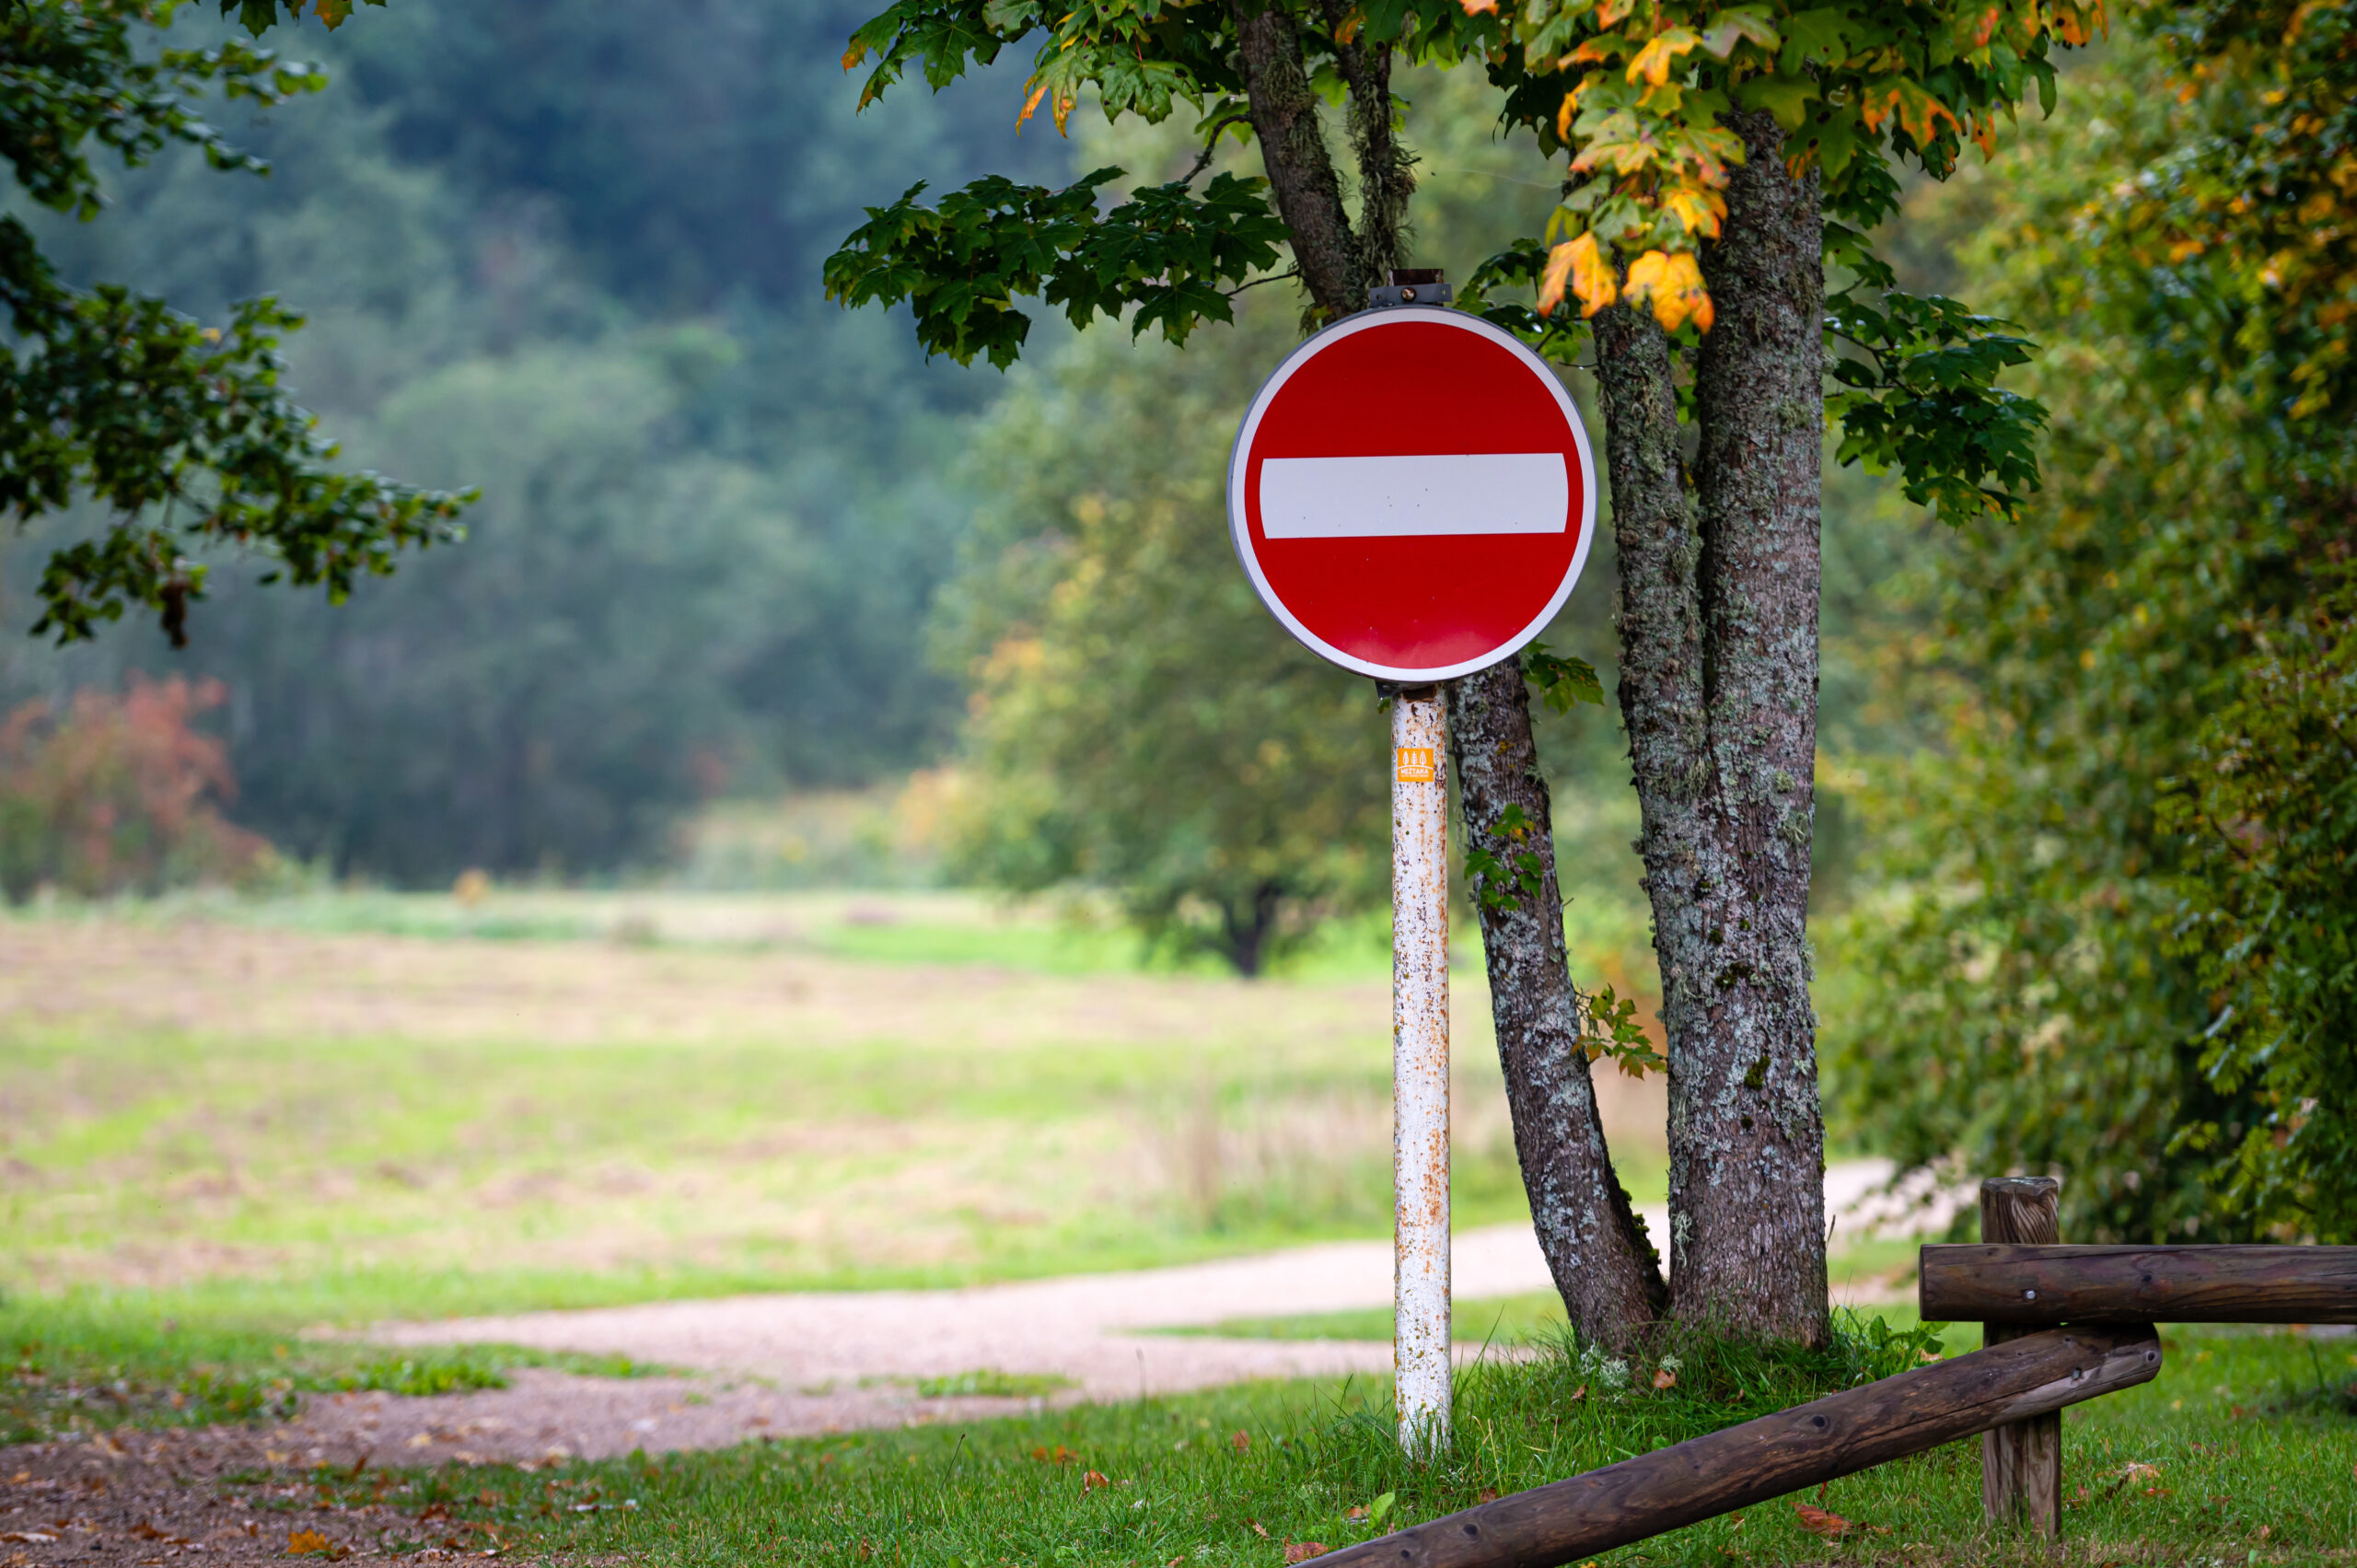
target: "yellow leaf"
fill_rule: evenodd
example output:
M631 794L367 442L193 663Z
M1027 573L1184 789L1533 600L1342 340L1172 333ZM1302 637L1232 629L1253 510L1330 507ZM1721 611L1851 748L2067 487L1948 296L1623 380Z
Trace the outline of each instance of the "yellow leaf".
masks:
M1572 122L1574 117L1581 94L1577 88L1564 96L1557 117L1556 131L1559 141L1566 143L1570 142Z
M1684 225L1689 234L1706 238L1717 238L1726 209L1724 200L1715 192L1698 187L1682 185L1669 189L1662 198L1663 205Z
M1629 268L1627 294L1631 302L1648 302L1656 319L1666 331L1675 331L1690 318L1701 331L1709 331L1714 319L1713 308L1701 281L1696 258L1691 252L1670 253L1657 250L1646 251Z
M1630 15L1635 6L1637 0L1603 0L1597 10L1596 18L1598 26L1608 28L1615 26Z
M1572 289L1583 304L1582 316L1587 319L1615 301L1619 292L1610 262L1600 251L1592 232L1573 242Z
M1552 315L1568 291L1581 301L1584 319L1614 302L1619 293L1610 263L1601 252L1593 231L1553 248L1542 282L1538 308L1541 316Z
M1642 78L1657 87L1666 83L1677 58L1693 50L1700 41L1699 36L1688 29L1674 26L1652 39L1631 63L1626 71L1627 81L1633 84Z

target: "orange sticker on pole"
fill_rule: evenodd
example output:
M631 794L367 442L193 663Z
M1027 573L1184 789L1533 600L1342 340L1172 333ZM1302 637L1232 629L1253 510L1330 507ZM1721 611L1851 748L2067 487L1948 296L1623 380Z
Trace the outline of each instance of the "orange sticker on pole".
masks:
M1396 749L1398 781L1404 783L1434 783L1439 776L1435 749L1425 747L1400 747Z

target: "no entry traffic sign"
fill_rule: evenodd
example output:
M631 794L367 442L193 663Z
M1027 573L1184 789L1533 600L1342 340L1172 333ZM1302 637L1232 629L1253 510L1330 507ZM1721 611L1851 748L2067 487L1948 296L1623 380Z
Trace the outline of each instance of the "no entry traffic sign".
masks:
M1233 539L1243 565L1266 605L1306 645L1340 666L1380 679L1421 684L1488 667L1530 642L1560 610L1583 567L1593 535L1596 489L1590 448L1574 405L1544 362L1512 336L1472 315L1422 306L1360 312L1324 330L1290 354L1264 384L1247 414L1229 464L1228 505Z

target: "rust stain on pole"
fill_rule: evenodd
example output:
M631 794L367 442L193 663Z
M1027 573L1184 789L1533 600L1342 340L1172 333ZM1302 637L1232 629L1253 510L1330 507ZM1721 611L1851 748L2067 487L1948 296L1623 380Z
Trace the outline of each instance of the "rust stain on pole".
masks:
M1399 1441L1411 1456L1430 1457L1448 1445L1451 1376L1449 1213L1448 980L1444 705L1436 690L1404 691L1393 703L1393 997L1395 1115L1395 1358Z

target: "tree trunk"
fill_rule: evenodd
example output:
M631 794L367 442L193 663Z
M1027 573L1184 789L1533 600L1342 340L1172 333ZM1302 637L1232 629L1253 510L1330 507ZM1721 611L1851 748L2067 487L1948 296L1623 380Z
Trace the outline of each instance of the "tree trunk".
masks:
M1529 907L1481 913L1493 1015L1517 1147L1538 1235L1571 1319L1584 1332L1610 1343L1624 1341L1632 1327L1657 1319L1667 1297L1654 1250L1613 1171L1600 1125L1567 968L1547 792L1538 770L1527 690L1515 659L1452 684L1450 748L1457 764L1469 845L1499 848L1495 827L1509 805L1520 805L1529 827L1512 850L1538 856L1544 889ZM1237 0L1236 17L1255 134L1306 286L1318 308L1331 319L1364 308L1364 289L1401 259L1410 162L1388 132L1387 58L1351 57L1354 137L1362 185L1373 197L1354 236L1317 118L1295 23L1275 10L1255 14Z
M1273 2L1254 9L1257 0L1234 0L1234 13L1252 125L1280 215L1289 228L1297 266L1315 304L1330 319L1364 308L1367 287L1382 279L1364 276L1338 180L1318 118L1319 97L1309 82L1295 20L1288 11Z
M1540 890L1495 910L1480 901L1480 878L1475 880L1494 1025L1520 1166L1538 1237L1572 1323L1585 1335L1607 1343L1624 1343L1633 1327L1658 1319L1668 1302L1656 1254L1609 1160L1569 977L1548 790L1538 764L1526 683L1516 658L1452 682L1449 741L1459 780L1468 850L1486 850L1506 865L1523 854L1538 857ZM1498 825L1508 806L1519 806L1526 827L1503 831Z
M1621 575L1621 693L1644 827L1640 843L1654 918L1670 1061L1671 1297L1676 1315L1748 1336L1820 1343L1828 1333L1822 1186L1823 1155L1805 942L1815 744L1822 346L1821 214L1816 180L1788 175L1768 115L1735 118L1750 156L1732 179L1724 233L1702 259L1717 317L1694 366L1701 443L1690 499L1679 468L1671 362L1659 328L1623 307L1598 317L1597 339Z

